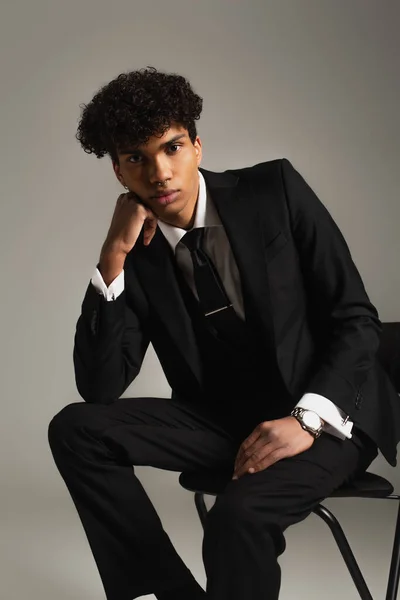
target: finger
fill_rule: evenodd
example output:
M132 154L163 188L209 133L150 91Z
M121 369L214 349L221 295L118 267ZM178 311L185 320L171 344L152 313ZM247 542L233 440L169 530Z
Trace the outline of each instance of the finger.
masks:
M250 461L248 464L238 471L237 475L235 476L238 478L242 477L243 475L250 474L254 473L256 470L256 466L255 468L256 463L254 462L250 463Z
M156 233L158 220L157 218L149 218L145 220L144 229L144 242L147 246L150 243Z
M261 434L262 430L259 424L254 430L242 443L239 449L236 460L238 463L244 460L244 455L245 451L249 449L256 441L260 439Z
M265 444L265 440L260 436L253 444L245 449L242 449L238 455L235 462L235 469L240 467L250 458L256 453L258 452L261 447Z
M266 444L265 440L260 439L260 441L255 443L252 448L247 450L245 455L243 457L235 466L234 472L234 476L243 474L247 472L252 467L253 467L264 457L266 450L265 448Z
M258 462L252 466L253 472L258 472L264 470L280 460L287 456L285 452L280 448L278 448L268 453L266 456L265 456Z
M236 469L235 470L232 477L233 480L238 479L244 475L250 473L251 469L253 469L259 460L255 459L249 459L247 462Z
M149 208L146 207L145 209L146 215L146 223L153 224L151 225L155 224L156 225L158 221L158 216L152 212Z
M247 473L256 472L265 468L271 464L275 461L273 457L275 452L273 444L269 441L256 455L251 457L245 461L243 465L234 473L234 478L238 478ZM265 464L265 467L261 466ZM272 455L272 459L270 458Z
M259 438L261 433L261 429L258 425L253 431L242 443L239 450L239 453L242 453L247 449Z
M154 228L148 228L144 233L144 244L148 245L154 237L156 229Z
M250 460L246 462L246 467L244 464L236 468L232 476L232 479L237 479L241 477L245 474L249 472L250 468L254 466L256 464L255 462L251 463Z
M144 236L144 243L145 245L149 245L151 242L155 234L155 229L154 232L152 232Z

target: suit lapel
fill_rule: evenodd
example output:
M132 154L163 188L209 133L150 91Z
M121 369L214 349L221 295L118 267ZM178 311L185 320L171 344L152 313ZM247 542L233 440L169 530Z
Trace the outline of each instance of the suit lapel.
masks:
M151 243L147 248L142 245L142 234L138 241L138 253L140 257L134 264L153 309L158 315L165 328L175 343L178 352L188 364L197 381L201 383L201 362L190 317L182 296L175 272L173 253L170 246L158 227Z
M258 207L260 199L246 180L241 180L231 172L215 173L201 169L204 176L213 201L226 232L240 275L247 323L262 340L273 350L273 342L268 277L265 256L265 248L269 240L276 236L276 228L272 221L264 224Z
M211 196L227 235L240 275L247 323L272 350L273 342L269 295L269 289L265 256L265 239L270 233L262 227L257 200L252 191L246 184L238 185L239 181L237 176L229 172L217 173L201 169ZM187 362L198 382L201 382L201 362L190 317L182 297L175 271L173 252L161 231L158 227L156 233L149 247L143 247L141 234L136 247L138 258L134 264L153 309L157 313L180 353L183 360Z

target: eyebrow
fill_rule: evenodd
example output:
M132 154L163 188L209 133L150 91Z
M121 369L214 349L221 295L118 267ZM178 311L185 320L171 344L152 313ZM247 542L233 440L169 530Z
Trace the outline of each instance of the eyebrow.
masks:
M175 136L169 140L165 142L159 146L159 149L162 149L170 145L175 142L184 137L186 137L186 133L182 133ZM131 154L136 153L141 151L138 146L137 147L127 148L119 150L119 154L122 155Z

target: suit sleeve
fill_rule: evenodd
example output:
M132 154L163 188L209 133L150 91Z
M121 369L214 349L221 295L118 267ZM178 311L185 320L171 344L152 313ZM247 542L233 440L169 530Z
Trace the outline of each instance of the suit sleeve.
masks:
M326 397L347 412L353 408L359 397L360 389L373 366L380 341L382 326L376 309L370 301L359 273L353 261L347 244L333 218L301 175L296 171L288 160L282 159L281 164L281 175L291 222L292 233L299 256L307 298L320 326L320 340L322 340L311 377L304 393L319 394Z
M110 404L119 398L139 373L147 349L150 342L147 330L147 320L144 315L145 298L136 279L135 282L135 297L142 300L141 319L134 307L128 285L114 301L108 301L95 287L90 281L82 304L81 313L77 322L74 340L73 358L76 384L79 393L87 403Z

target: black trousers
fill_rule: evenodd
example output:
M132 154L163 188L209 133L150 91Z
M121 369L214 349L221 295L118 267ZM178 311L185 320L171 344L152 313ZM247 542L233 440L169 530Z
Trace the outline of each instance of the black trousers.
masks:
M86 533L108 600L127 600L192 583L194 578L174 548L147 494L134 472L134 465L145 465L178 472L199 468L226 469L232 474L237 452L242 442L252 429L241 430L230 425L225 427L206 406L195 406L175 400L159 398L123 398L110 405L99 405L80 402L67 405L51 421L49 427L49 442L56 465L70 493ZM212 600L274 600L278 599L281 582L281 569L277 559L285 548L284 532L287 527L306 518L315 506L341 484L368 467L377 454L377 449L362 433L351 440L341 440L326 433L322 434L308 450L294 457L283 459L263 471L245 475L238 480L230 480L224 492L219 495L209 512L203 540L202 552L207 581L207 596Z

